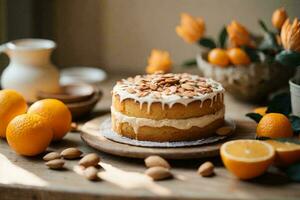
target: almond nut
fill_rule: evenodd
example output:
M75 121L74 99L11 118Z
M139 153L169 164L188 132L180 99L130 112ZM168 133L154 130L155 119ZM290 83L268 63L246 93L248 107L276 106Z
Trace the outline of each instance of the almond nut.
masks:
M62 169L65 163L65 161L61 159L53 159L55 160L51 160L45 163L45 165L49 167L51 169Z
M186 83L185 83L181 85L181 87L187 90L194 90L194 87Z
M62 151L60 155L64 158L67 159L75 159L79 158L82 154L82 153L79 149L75 148L71 147L73 148L68 148Z
M91 153L86 155L79 161L79 165L81 165L85 167L94 166L98 165L98 164L100 161L100 157L98 155L94 153Z
M230 135L231 134L233 130L232 127L228 126L223 126L225 127L218 128L216 131L217 135L224 136Z
M43 158L43 160L48 161L61 158L61 155L57 152L49 152L51 153L47 153Z
M198 174L204 177L208 177L213 175L214 173L214 167L213 163L206 161L208 162L206 162L201 165L200 166L198 169Z
M152 178L154 180L160 180L167 179L172 177L172 174L169 169L159 166L155 166L157 167L152 167L146 170L145 174Z
M93 181L98 180L98 175L97 177L98 170L93 166L89 166L89 167L85 169L83 173L84 177L88 179L89 180Z
M79 131L79 128L77 123L73 122L71 124L71 130L69 131L76 132L74 131Z
M159 156L154 155L152 156L147 157L144 161L146 166L146 167L151 168L149 167L154 167L158 166L163 167L169 169L171 168L170 164L163 158Z

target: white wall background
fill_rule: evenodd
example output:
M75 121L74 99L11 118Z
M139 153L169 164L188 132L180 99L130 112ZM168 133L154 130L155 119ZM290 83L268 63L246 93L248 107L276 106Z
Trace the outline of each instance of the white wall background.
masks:
M179 21L179 16L181 12L187 12L197 16L201 16L205 19L207 27L207 35L216 36L223 25L228 23L234 18L243 24L250 30L256 33L260 32L257 22L258 18L262 19L271 27L271 17L273 10L279 7L284 6L291 17L300 16L300 0L92 0L88 1L76 0L68 0L66 1L56 1L54 12L54 37L58 43L58 48L56 53L57 63L63 67L67 67L73 65L90 65L104 68L109 71L120 72L130 72L139 73L143 72L146 65L146 60L152 48L164 49L169 51L175 64L180 64L184 59L193 57L200 50L197 46L185 44L175 33L175 28Z

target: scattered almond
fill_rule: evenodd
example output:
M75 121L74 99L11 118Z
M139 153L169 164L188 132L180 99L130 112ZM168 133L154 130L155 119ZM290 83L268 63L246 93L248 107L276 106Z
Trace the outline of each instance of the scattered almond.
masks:
M85 167L94 166L98 165L98 164L100 161L100 157L98 155L94 153L91 153L86 155L79 161L79 165L81 165Z
M71 130L72 132L80 130L78 128L78 124L74 122L72 122L71 125Z
M169 169L171 168L170 164L163 158L159 156L154 155L152 156L147 157L144 161L146 166L147 167L149 168L158 166L163 167Z
M213 175L214 173L214 167L213 163L212 163L208 161L206 162L201 165L200 166L198 169L198 174L204 177L208 177Z
M79 158L82 154L82 153L79 149L72 147L70 148L68 148L62 151L60 155L64 158L67 159L75 159Z
M154 166L156 167L152 167L146 170L145 174L149 176L154 180L160 180L167 179L172 177L172 174L169 169L159 166Z
M97 175L98 171L94 166L90 166L86 168L83 173L85 178L87 178L89 180L94 181L99 179Z
M53 159L55 160L51 160L45 163L45 165L49 167L51 169L62 169L65 163L65 161L61 159Z
M216 130L216 132L218 135L223 136L230 135L231 134L233 130L232 131L232 127L228 126L223 126L225 127L222 127Z
M48 161L61 158L61 155L57 152L49 152L51 153L47 153L43 158L43 160Z

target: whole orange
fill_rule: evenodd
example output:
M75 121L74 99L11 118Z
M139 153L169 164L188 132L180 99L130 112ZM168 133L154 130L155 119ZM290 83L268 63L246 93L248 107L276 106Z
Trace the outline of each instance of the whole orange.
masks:
M34 114L23 114L16 117L8 124L6 132L7 140L9 145L13 149L18 153L22 155L29 156L34 156L44 152L52 140L53 134L52 130L46 119L38 115Z
M291 124L287 117L285 115L278 113L268 113L262 117L257 126L256 132L258 137L278 138L282 138L291 137L293 136L293 132Z
M225 67L229 64L229 58L225 50L224 49L216 48L214 49L213 49L209 52L208 57L208 61L213 64L220 66Z
M58 100L54 99L45 99L36 102L29 107L28 112L29 113L37 114L43 116L49 123L53 131L53 140L59 140L63 138L68 132L70 129L72 118L71 113L66 105L62 102Z
M5 89L0 91L0 137L5 138L6 136L6 129L9 122L16 116L25 113L27 109L27 105L25 100L22 95L17 92L13 90L7 89Z
M251 62L249 57L243 49L239 48L232 48L228 50L227 49L227 53L229 57L230 62L234 64L235 65L246 65L250 63Z

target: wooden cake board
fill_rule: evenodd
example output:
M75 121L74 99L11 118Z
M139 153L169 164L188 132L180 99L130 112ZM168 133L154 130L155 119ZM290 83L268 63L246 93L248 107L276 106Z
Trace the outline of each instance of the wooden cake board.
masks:
M227 139L215 143L197 146L185 147L160 148L156 147L153 148L136 146L120 143L110 140L101 135L100 124L108 118L111 115L109 114L93 119L85 123L81 128L81 136L82 140L92 147L100 151L110 154L118 156L134 158L145 158L151 155L158 155L163 157L167 159L181 159L202 158L209 157L218 156L220 147L223 143L229 140L238 139L254 138L254 130L250 129L250 130L245 127L239 127L239 124L237 124L237 129L234 135ZM243 128L243 131L239 130Z

